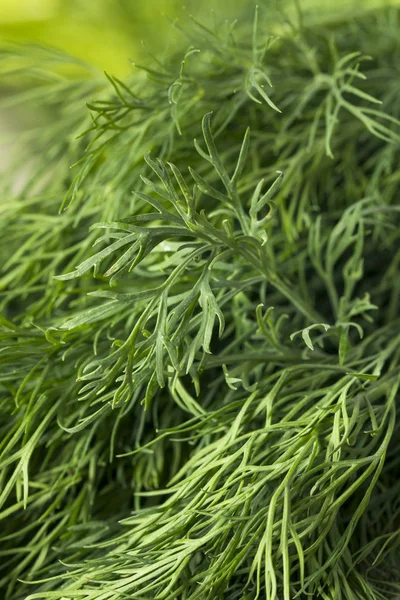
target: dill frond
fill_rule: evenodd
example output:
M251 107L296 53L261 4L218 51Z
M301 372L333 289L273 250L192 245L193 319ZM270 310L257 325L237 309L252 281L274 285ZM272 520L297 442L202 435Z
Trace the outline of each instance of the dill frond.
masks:
M42 119L16 142L15 161L4 178L1 209L0 350L1 379L0 516L2 520L0 586L6 599L185 600L304 598L379 600L400 593L398 446L400 301L399 182L400 116L398 66L399 8L387 6L375 11L360 10L356 20L344 11L310 21L302 11L294 18L261 6L249 21L208 27L196 21L183 31L190 47L161 61L141 67L127 81L80 70L73 78L59 66L68 60L47 50L29 67L29 49L6 51L1 55L8 82L3 105L28 107ZM22 147L28 159L23 184L15 188ZM18 64L29 87L12 84Z

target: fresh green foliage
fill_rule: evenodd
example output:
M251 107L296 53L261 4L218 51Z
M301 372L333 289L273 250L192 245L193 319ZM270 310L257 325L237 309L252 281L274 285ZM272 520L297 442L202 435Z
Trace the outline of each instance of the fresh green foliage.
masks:
M39 599L134 600L287 600L311 597L326 600L380 600L400 594L399 402L400 368L400 210L399 206L400 110L400 10L388 7L354 16L339 12L315 24L306 12L282 14L263 5L241 23L210 26L194 22L183 30L190 48L182 54L138 69L129 81L80 73L74 80L62 73L63 57L46 53L38 58L44 67L28 68L24 49L1 54L9 88L2 102L42 111L40 124L16 142L16 160L4 179L1 205L0 354L0 479L1 554L0 587L5 600ZM12 82L22 71L30 78L28 92ZM20 155L30 156L22 173ZM86 98L91 121L81 102Z

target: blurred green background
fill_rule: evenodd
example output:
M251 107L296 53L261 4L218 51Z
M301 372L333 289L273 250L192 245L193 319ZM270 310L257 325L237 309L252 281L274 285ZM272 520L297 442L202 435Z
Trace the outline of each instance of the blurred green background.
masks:
M0 42L10 41L37 42L57 47L89 62L118 76L124 75L130 71L129 58L137 58L141 53L141 41L146 40L146 49L159 53L168 43L168 39L172 37L172 29L168 19L185 18L191 13L199 17L210 14L210 9L215 9L216 14L230 19L240 15L241 10L255 0L173 0L0 0ZM322 16L326 13L344 7L354 11L367 5L373 7L386 4L400 4L400 0L318 0L296 0L305 9L316 8ZM277 0L259 0L261 5ZM280 0L278 4L282 5L287 0Z
M171 22L179 16L185 19L191 14L198 16L205 13L209 13L213 6L222 8L221 4L214 0L188 0L183 4L182 0L0 0L0 42L14 41L43 43L68 52L118 76L123 75L131 70L128 58L136 58L142 53L142 40L146 42L146 51L159 52L167 45L172 32ZM235 10L249 3L245 0L230 0L224 7L224 17L229 18L235 16Z

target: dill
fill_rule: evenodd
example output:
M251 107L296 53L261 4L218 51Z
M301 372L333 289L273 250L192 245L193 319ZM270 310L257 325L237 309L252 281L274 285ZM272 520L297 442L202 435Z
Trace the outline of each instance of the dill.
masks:
M114 600L125 599L185 600L305 598L379 600L400 594L398 449L400 248L399 243L399 10L392 5L354 15L339 11L317 19L302 11L285 14L262 6L240 22L207 26L195 20L183 32L188 49L137 68L130 78L101 77L92 69L57 52L25 47L2 49L0 67L5 78L3 108L29 107L40 120L15 143L15 159L2 180L0 312L1 368L0 515L2 519L0 585L4 599ZM22 152L29 157L18 189ZM63 70L71 62L74 76ZM18 85L22 73L29 84Z

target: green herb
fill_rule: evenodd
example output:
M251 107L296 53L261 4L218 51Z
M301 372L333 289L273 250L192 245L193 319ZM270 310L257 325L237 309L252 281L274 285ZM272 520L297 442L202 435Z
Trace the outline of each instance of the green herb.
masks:
M400 525L399 444L400 324L399 165L400 145L399 60L399 9L388 6L371 13L361 8L357 17L340 11L318 19L304 11L292 17L262 7L241 23L209 27L195 21L183 31L191 47L184 53L139 69L128 82L81 72L74 79L60 72L61 55L34 55L43 66L28 67L30 49L4 50L1 63L9 87L3 103L15 107L18 101L35 112L40 101L43 120L16 143L16 161L4 178L1 206L0 353L1 376L0 515L2 519L0 585L4 599L171 600L385 599L400 593ZM30 86L20 90L12 78L26 69ZM22 185L15 186L23 154L29 155ZM81 104L87 99L91 122Z

